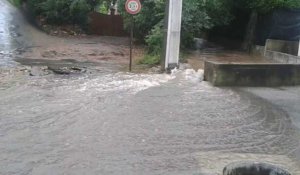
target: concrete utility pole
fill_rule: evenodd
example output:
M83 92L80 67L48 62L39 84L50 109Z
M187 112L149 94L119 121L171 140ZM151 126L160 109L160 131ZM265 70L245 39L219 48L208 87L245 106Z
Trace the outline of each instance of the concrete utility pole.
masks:
M182 0L167 0L166 12L165 16L164 35L164 41L162 59L162 67L165 70L169 71L179 66L180 41L181 26L182 10Z

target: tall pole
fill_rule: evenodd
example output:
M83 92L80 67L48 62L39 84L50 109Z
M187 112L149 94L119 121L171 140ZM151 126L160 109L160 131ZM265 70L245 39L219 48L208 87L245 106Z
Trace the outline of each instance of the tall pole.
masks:
M166 8L164 32L165 36L163 48L162 61L162 65L163 69L169 71L179 66L180 41L181 26L182 10L182 0L167 0L167 6Z
M131 17L130 34L130 54L129 67L129 71L132 71L132 58L133 52L132 54L133 44L133 37L134 23L134 19L133 15L135 15L139 13L141 11L142 7L142 6L139 0L127 0L125 4L125 8L127 12L128 13L131 15L130 19Z
M131 16L131 20L130 35L130 54L129 69L130 73L132 70L132 57L133 43L133 32L134 24L134 20L133 16Z

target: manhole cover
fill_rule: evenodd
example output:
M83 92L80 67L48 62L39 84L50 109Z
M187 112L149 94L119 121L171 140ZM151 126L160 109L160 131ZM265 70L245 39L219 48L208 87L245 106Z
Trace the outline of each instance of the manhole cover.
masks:
M237 162L239 163L234 163L230 164L224 168L223 173L223 175L292 175L281 167L265 163L244 162Z

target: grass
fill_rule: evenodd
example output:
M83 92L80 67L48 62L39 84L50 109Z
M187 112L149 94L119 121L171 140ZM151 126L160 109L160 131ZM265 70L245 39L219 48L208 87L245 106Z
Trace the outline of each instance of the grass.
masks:
M151 66L159 65L160 64L161 56L157 55L147 54L145 55L144 55L143 59L142 59L137 63L141 64ZM180 52L180 57L179 55L180 61L179 59L180 63L187 63L188 60L186 59L188 58L190 54L187 52Z
M148 66L152 67L153 66L159 65L161 62L161 56L156 54L147 54L143 53L140 58L136 63L139 64ZM188 59L190 59L192 54L190 50L181 50L180 53L179 58L179 62L182 63L188 63Z
M23 0L8 0L10 3L17 7L20 7L22 3L21 1Z
M179 57L179 62L182 63L187 63L188 61L188 57L191 55L186 51L181 51Z
M160 64L160 56L158 55L150 55L148 54L144 56L142 60L139 61L139 64L142 64L152 66Z

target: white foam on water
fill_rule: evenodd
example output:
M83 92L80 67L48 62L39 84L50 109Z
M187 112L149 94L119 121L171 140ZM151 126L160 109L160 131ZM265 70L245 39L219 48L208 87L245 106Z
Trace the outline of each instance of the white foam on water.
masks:
M148 89L148 88L161 85L163 83L165 83L174 78L172 75L164 74L141 74L117 73L115 74L111 74L89 80L83 83L78 90L79 91L83 92L92 89L103 92L122 91L124 91L132 93L136 93L143 90Z
M164 83L166 83L171 80L179 78L181 81L185 81L195 83L203 82L204 72L201 68L197 71L190 69L183 69L183 70L175 68L175 69L171 70L171 74L142 74L122 73L118 73L110 74L95 78L91 79L85 79L83 83L79 87L76 91L83 92L90 90L94 90L100 92L123 92L136 93L147 89L152 87L159 86Z
M200 69L197 71L196 71L193 69L186 69L185 72L185 79L190 81L194 83L202 82L204 78L204 70Z
M178 70L176 66L175 68L171 70L171 76L176 76L177 73L180 72L179 68Z

